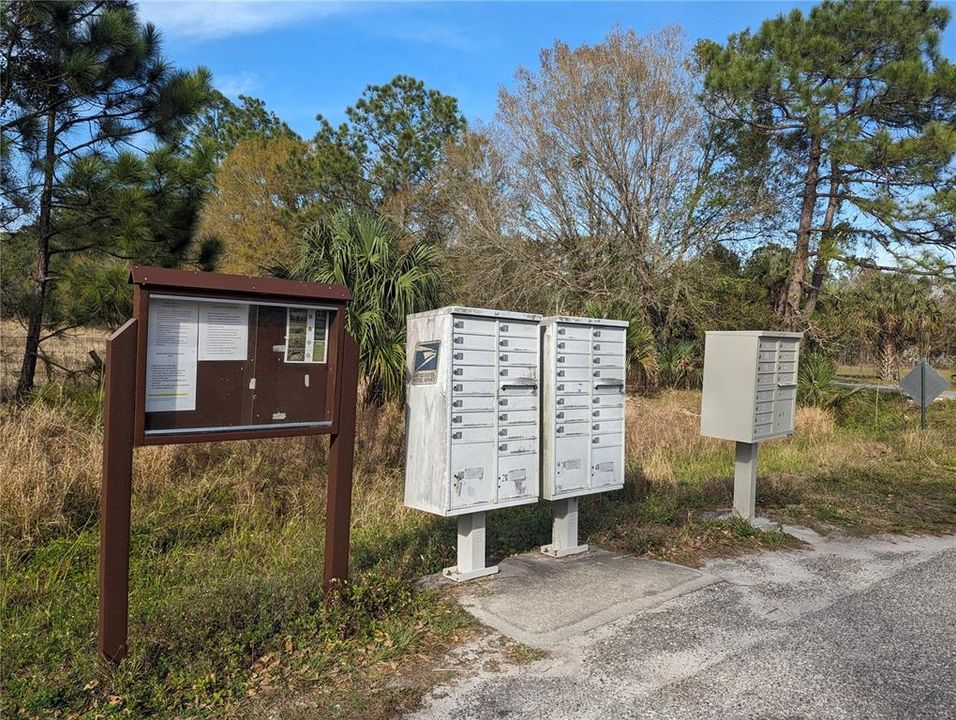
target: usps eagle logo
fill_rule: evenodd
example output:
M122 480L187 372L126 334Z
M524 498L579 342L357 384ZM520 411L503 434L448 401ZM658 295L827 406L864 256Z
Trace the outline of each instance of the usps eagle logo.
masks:
M430 384L437 382L437 372L441 341L431 341L417 344L415 349L411 384Z

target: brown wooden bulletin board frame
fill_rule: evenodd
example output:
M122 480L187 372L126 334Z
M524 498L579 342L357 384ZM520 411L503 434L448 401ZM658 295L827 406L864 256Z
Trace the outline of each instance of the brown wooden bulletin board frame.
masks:
M352 295L344 285L301 282L272 278L247 277L148 267L133 267L129 278L134 287L134 316L108 340L105 379L103 477L100 507L101 528L99 574L98 651L103 658L118 663L127 653L130 523L133 448L138 446L330 434L324 583L328 590L334 583L347 581L351 493L359 358L357 345L345 328L345 309ZM145 429L146 351L149 297L153 294L208 300L224 300L285 305L303 304L328 306L331 314L326 345L328 371L326 393L330 420L296 427L196 430L149 435Z

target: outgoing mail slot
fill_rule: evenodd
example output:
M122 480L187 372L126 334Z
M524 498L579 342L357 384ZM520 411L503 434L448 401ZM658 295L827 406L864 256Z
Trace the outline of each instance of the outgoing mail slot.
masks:
M535 353L538 349L538 341L536 337L511 337L505 336L499 338L498 343L499 352L511 351L520 352L528 352Z

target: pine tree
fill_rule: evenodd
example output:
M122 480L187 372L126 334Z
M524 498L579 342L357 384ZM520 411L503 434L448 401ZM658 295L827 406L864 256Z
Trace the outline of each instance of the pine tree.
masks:
M118 150L150 143L151 135L162 144L178 140L210 97L210 75L204 68L191 73L174 69L161 55L159 35L151 24L140 24L130 0L53 0L42 2L15 1L3 4L0 44L0 123L3 205L18 209L18 218L9 213L3 221L17 224L17 233L30 232L35 242L31 305L27 322L27 340L17 387L17 398L22 400L32 390L47 302L57 279L53 261L76 251L102 252L109 256L127 257L135 240L169 241L173 247L187 240L180 232L191 220L181 205L159 223L167 229L160 239L155 236L158 225L130 195L155 198L163 187L145 185L124 195L129 207L111 201L108 183L91 192L83 192L115 172L121 180L144 170L144 182L151 168L137 168L131 154L116 154ZM148 160L174 164L175 152ZM151 169L162 175L164 169L155 165Z
M704 100L708 111L722 120L736 152L736 162L762 178L789 178L795 237L788 277L776 307L782 324L793 329L806 327L832 259L851 261L854 249L874 245L896 254L927 247L955 248L956 188L953 159L956 148L956 67L940 54L940 36L949 21L949 10L925 0L891 2L825 1L805 15L798 9L763 23L757 32L746 31L730 36L725 45L702 40L695 53L706 74ZM956 265L942 269L956 275Z

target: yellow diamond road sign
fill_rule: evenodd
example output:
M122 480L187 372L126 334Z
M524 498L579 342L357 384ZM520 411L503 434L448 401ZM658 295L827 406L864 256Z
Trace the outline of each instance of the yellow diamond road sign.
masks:
M949 382L927 363L921 362L900 382L901 389L924 407L933 402L940 394L949 389Z

